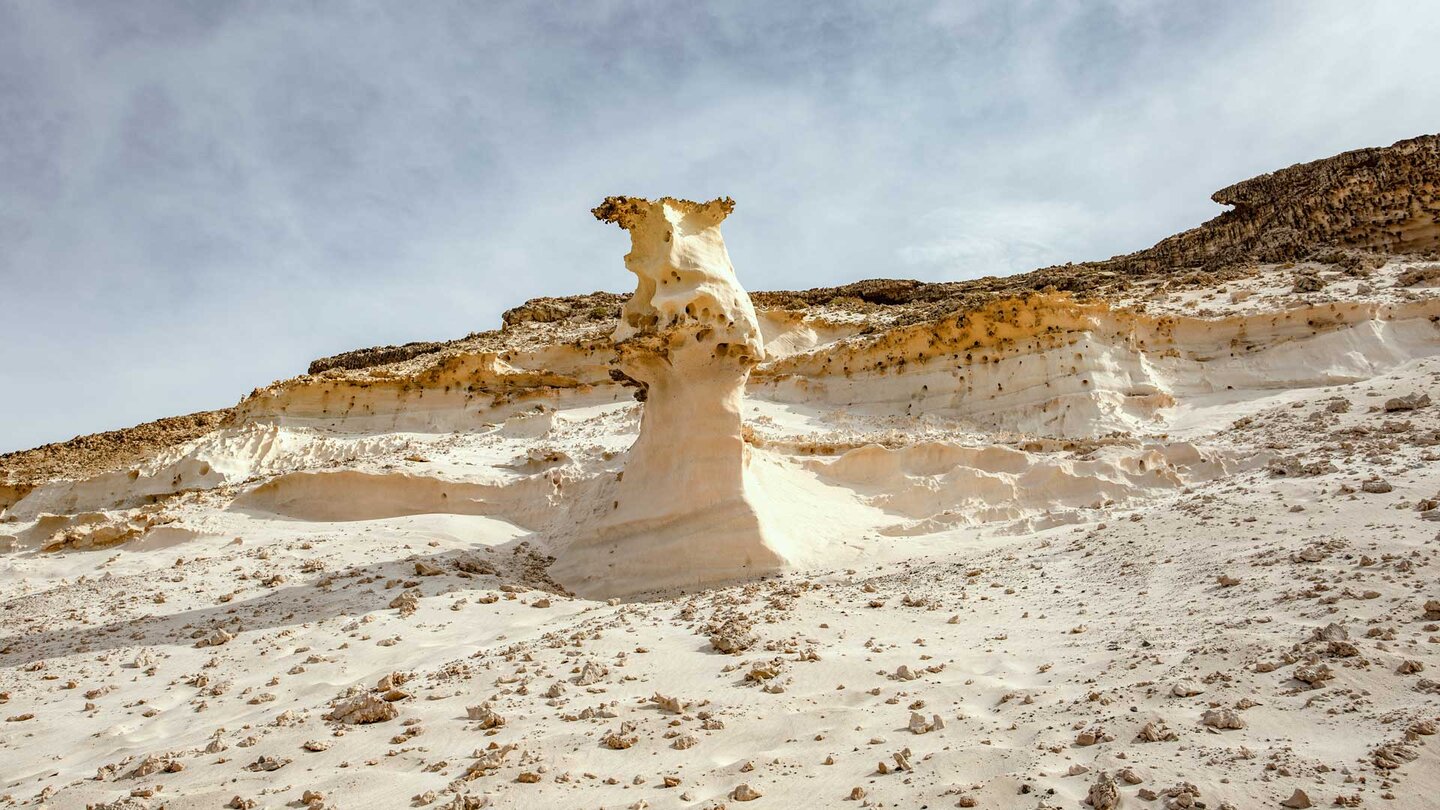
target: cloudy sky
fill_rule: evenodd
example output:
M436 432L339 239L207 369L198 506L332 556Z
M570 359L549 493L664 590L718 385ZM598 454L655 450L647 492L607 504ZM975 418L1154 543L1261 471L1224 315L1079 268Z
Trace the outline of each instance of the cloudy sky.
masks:
M1440 4L1325 2L737 2L145 2L0 0L0 452L234 402L260 384L302 372L311 358L363 346L454 337L497 325L500 312L531 296L629 289L624 234L587 213L606 194L734 196L739 206L724 228L741 281L752 289L804 288L872 277L969 278L1133 251L1219 213L1208 194L1240 178L1341 151L1440 130Z

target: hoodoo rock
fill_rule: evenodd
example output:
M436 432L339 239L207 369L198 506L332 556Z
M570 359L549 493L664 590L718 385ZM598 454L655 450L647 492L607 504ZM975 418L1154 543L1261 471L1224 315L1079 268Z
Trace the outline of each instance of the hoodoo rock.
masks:
M559 581L587 596L617 596L665 586L697 586L778 570L786 562L747 495L746 474L749 452L742 436L742 401L749 372L764 358L763 336L753 305L736 277L718 226L735 208L729 197L700 203L666 197L655 201L629 197L610 197L592 211L598 220L615 223L630 233L632 248L624 263L639 278L635 293L624 303L613 338L616 352L611 377L635 387L644 406L639 435L630 450L606 512L593 532L576 538L555 569Z

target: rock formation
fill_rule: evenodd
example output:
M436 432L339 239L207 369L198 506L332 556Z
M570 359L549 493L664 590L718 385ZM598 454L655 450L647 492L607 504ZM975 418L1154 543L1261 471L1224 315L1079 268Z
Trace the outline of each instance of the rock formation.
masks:
M1012 277L938 283L878 279L822 290L746 294L736 282L718 228L732 204L611 198L595 212L630 232L637 292L533 299L505 313L503 327L456 340L361 350L315 361L310 373L258 389L236 406L0 456L0 763L0 806L131 808L175 805L397 807L740 806L1016 806L1016 796L1115 807L1435 806L1440 602L1440 261L1435 137L1284 168L1216 195L1235 209L1137 254Z
M644 590L649 583L701 585L778 569L784 561L747 496L745 481L748 451L742 436L742 403L746 379L763 357L763 338L754 308L735 276L719 227L735 206L728 197L703 203L668 198L652 201L631 197L610 197L592 212L601 221L615 223L630 233L632 248L624 263L638 278L637 290L623 305L616 333L613 377L639 389L635 397L645 402L639 437L631 447L607 514L599 520L596 533L580 537L562 557L558 578L582 593L603 596Z
M1440 136L1429 135L1398 142L1389 147L1365 148L1293 166L1233 184L1212 194L1212 201L1234 207L1198 228L1170 237L1149 250L1131 256L1158 266L1201 265L1211 267L1246 261L1282 262L1301 259L1326 249L1356 249L1401 253L1431 252L1440 246Z

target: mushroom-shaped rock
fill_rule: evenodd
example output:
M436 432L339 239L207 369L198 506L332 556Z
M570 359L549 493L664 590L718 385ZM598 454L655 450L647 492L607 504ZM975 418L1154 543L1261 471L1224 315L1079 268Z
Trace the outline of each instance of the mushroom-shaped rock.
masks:
M728 197L703 203L667 198L654 201L630 197L611 197L593 211L597 219L617 224L631 234L631 250L624 263L638 278L637 290L624 305L614 338L616 353L612 377L640 389L635 395L645 403L639 435L627 454L623 473L602 499L595 531L577 535L552 570L570 589L589 597L621 596L658 588L698 586L776 571L786 565L774 533L763 524L745 484L749 453L742 436L741 410L745 381L764 353L762 333L750 299L737 280L718 226L735 207Z

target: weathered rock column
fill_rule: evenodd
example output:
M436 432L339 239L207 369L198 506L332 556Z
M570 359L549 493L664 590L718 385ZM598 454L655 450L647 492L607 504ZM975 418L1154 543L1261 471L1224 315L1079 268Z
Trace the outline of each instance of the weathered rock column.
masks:
M624 263L639 278L636 291L623 307L615 335L617 376L641 387L644 410L638 439L630 448L622 474L594 532L582 532L563 555L554 572L567 586L587 596L611 596L658 588L702 585L778 570L784 563L747 495L744 475L749 451L742 438L742 403L746 379L763 354L763 339L753 306L736 278L718 226L735 206L728 197L701 204L667 197L656 201L614 196L593 211L599 220L616 223L631 234L632 248Z

